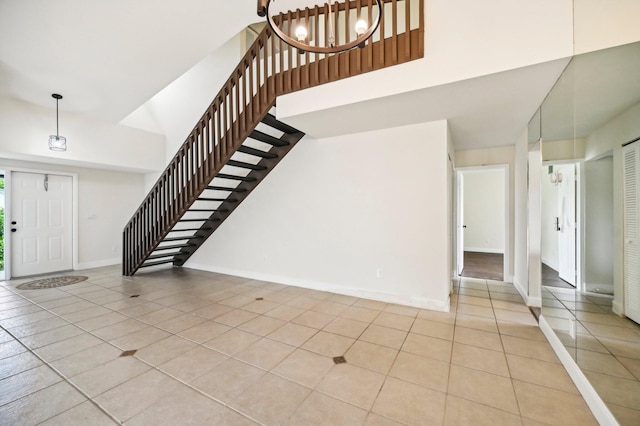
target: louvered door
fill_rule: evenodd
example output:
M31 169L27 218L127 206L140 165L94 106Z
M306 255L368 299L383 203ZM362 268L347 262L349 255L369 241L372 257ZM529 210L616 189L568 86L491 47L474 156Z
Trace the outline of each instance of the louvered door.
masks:
M640 143L635 143L625 147L623 152L624 158L624 261L625 315L636 322L640 323L640 252L639 248L640 238L640 208L639 204L640 198Z

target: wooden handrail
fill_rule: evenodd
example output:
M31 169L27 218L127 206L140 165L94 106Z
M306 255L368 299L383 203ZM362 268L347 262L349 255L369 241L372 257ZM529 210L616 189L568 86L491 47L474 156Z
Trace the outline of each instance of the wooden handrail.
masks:
M198 121L123 230L123 275L133 275L146 259L158 246L221 169L275 104L277 96L424 57L424 0L383 0L392 9L391 13L384 15L376 37L369 40L364 48L332 55L309 53L302 55L274 35L268 26L259 34L227 81ZM316 8L280 15L280 22L291 21L302 14L307 23L315 17L315 38L321 37L320 24L327 21L319 18L327 13L326 8ZM343 2L340 10L346 26L349 22L348 15L350 10L360 11L363 6L371 13L372 0L355 0L349 2L348 9ZM411 16L416 4L419 16L414 29L411 25ZM398 4L404 3L404 16L400 23ZM335 13L336 29L340 18Z

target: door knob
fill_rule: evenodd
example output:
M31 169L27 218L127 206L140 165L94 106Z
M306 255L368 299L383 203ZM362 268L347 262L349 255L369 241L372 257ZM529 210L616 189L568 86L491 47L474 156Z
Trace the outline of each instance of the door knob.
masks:
M12 221L11 223L12 225L16 225L18 223L16 221Z
M18 230L14 228L13 229L12 227L11 232L15 232Z

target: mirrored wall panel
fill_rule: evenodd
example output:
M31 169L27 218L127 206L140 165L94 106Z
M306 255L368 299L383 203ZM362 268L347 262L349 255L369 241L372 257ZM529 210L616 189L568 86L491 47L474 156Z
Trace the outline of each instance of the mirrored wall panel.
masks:
M640 292L640 280L634 269L640 263L637 238L629 237L631 211L628 206L631 184L640 187L637 177L628 171L630 160L625 160L625 154L640 136L640 42L577 56L573 58L529 125L529 143L541 140L541 242L542 314L621 425L640 425L640 318L636 318L632 312L640 310L633 295Z

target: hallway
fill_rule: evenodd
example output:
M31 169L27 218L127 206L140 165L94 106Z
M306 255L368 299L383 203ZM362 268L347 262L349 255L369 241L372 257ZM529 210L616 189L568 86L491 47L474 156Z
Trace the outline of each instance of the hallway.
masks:
M36 425L109 424L147 425L151 424L290 425L477 425L481 419L492 425L530 424L534 421L549 424L596 424L594 418L515 289L509 283L465 278L455 285L449 314L189 269L162 269L146 271L132 278L121 278L119 266L83 271L89 280L63 287L38 290L16 290L25 279L0 284L0 419L8 424Z
M503 268L504 266L504 254L492 253L473 252L465 251L464 254L464 268L460 277L487 279L498 281L502 281L504 276Z

